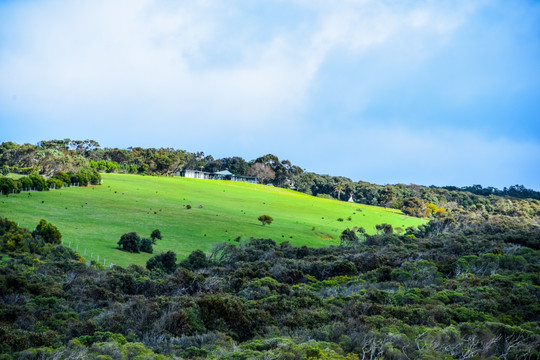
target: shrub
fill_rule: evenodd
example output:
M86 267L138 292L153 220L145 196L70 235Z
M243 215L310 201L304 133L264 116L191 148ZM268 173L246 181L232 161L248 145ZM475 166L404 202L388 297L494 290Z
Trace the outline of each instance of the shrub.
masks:
M13 192L13 191L16 187L15 186L15 182L10 178L5 177L1 177L0 180L0 193L3 194L7 195Z
M405 214L417 217L424 217L429 216L432 212L432 210L426 206L425 201L417 197L410 197L404 199L401 209Z
M63 187L64 183L62 180L55 178L51 178L47 180L47 183L50 189L52 187L58 189L59 189Z
M149 254L153 253L153 251L152 240L147 238L143 238L141 241L140 250L142 252L151 253Z
M45 191L49 189L45 179L41 176L38 175L34 173L33 173L29 175L30 180L32 181L33 187L34 187L39 191Z
M168 252L157 255L149 259L146 264L146 268L149 270L161 270L167 273L173 273L176 269L177 265L176 264L176 254L172 251L168 251Z
M58 171L54 176L54 178L56 178L62 181L63 183L68 184L70 183L70 179L69 175L62 171Z
M376 230L385 234L392 234L393 232L393 228L391 224L383 223L384 224L380 224L376 225Z
M359 240L359 239L354 230L351 230L348 228L341 233L340 238L340 245L345 246L350 246L358 244Z
M207 267L209 263L207 258L205 254L200 250L195 250L189 255L187 259L183 260L180 264L182 266L190 270L196 270Z
M59 230L55 226L43 219L42 218L33 233L34 236L38 236L42 238L45 243L54 244L60 244L62 236Z

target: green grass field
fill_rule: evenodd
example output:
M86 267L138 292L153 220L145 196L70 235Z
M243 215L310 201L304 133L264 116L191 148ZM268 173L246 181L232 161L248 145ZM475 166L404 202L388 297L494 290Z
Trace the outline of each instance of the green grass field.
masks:
M153 229L160 229L163 237L154 248L154 254L173 249L181 259L197 248L207 252L216 242L233 241L239 236L243 241L253 237L271 238L278 242L287 241L294 245L322 246L339 244L339 234L347 227L362 226L370 233L374 233L376 224L387 223L404 228L421 224L424 220L406 216L396 210L319 198L284 189L238 182L187 179L176 177L159 177L112 174L103 174L103 185L77 188L68 188L46 192L25 192L0 198L0 216L16 221L22 226L33 229L42 217L57 226L63 235L63 244L71 246L88 259L98 260L107 265L112 263L124 266L134 263L144 265L151 255L126 253L117 249L117 242L122 234L135 231L142 237L149 237ZM271 215L275 221L270 225L262 226L257 217L263 214ZM186 205L193 206L188 211Z

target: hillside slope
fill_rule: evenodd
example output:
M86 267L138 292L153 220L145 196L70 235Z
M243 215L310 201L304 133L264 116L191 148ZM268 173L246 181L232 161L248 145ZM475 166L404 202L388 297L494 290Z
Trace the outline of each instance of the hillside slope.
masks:
M134 231L147 238L153 229L160 229L164 237L154 248L154 253L173 249L181 258L196 249L209 250L214 243L233 240L240 236L243 240L253 237L271 238L279 242L287 240L294 245L325 246L338 244L340 232L347 227L362 226L370 233L374 233L376 224L389 223L396 227L416 226L423 223L422 219L408 217L395 210L313 197L305 194L279 188L237 182L200 180L172 177L149 177L133 175L103 174L103 185L83 188L68 188L47 192L22 193L1 198L0 203L0 215L18 222L22 226L32 228L43 218L57 226L63 234L63 243L77 250L87 258L117 264L125 266L131 263L144 264L151 254L132 254L116 250L116 244L122 234ZM274 223L263 227L256 218L264 213L274 217Z

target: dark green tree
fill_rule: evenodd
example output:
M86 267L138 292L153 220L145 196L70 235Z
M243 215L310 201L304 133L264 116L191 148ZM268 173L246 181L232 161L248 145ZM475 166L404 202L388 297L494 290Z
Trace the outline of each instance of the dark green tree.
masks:
M154 244L156 243L156 239L162 240L162 236L161 233L159 229L154 229L156 230L153 230L150 236L151 236L151 239Z
M263 226L267 224L271 224L272 223L274 219L271 216L267 215L262 215L258 217L258 219L262 224Z
M118 241L118 245L122 250L135 253L139 253L140 251L141 244L141 240L139 236L136 232L131 232L122 235L120 240Z

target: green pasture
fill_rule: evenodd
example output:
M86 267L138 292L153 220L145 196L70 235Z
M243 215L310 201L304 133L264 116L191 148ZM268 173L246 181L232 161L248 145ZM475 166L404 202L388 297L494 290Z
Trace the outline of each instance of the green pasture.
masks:
M240 236L241 241L254 237L271 238L278 242L287 241L294 245L322 246L339 244L339 234L347 227L362 226L370 233L374 233L376 224L389 223L396 227L418 226L425 220L406 216L396 210L320 198L285 189L239 182L189 179L177 177L161 177L113 174L102 174L103 184L99 186L74 187L46 192L27 192L0 197L0 216L16 221L22 226L33 229L42 217L57 226L63 235L63 243L79 251L85 258L99 261L108 265L112 263L124 266L134 263L144 265L151 255L126 253L117 249L117 243L123 233L135 231L142 237L149 237L153 229L160 229L163 237L154 248L154 254L173 249L181 259L197 248L207 252L217 242L232 242ZM270 225L262 226L256 217L263 214L271 215L275 221Z

